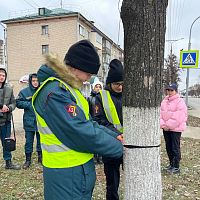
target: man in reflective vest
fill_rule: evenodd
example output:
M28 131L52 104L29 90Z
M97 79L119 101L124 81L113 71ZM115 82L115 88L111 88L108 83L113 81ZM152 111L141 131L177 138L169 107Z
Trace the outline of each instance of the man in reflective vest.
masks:
M96 96L94 119L96 121L100 124L114 131L118 134L121 135L123 132L122 106L122 100L123 78L123 68L122 64L119 60L115 59L110 62L109 67L110 67L107 78L105 90L100 91L100 94ZM118 158L112 158L108 156L103 157L104 166L104 170L106 177L106 200L119 200L118 190L120 179L120 164L122 164L123 159L122 157Z
M36 115L38 128L40 135L43 159L44 195L45 200L64 200L62 199L77 200L82 199L87 200L91 199L96 177L93 159L93 154L95 153L114 158L121 158L123 149L120 139L122 139L118 134L92 121L90 116L88 103L79 90L85 81L89 80L92 74L97 74L100 64L98 55L92 43L86 40L81 40L70 47L65 57L64 62L60 62L57 57L50 55L46 55L46 64L40 67L38 74L38 79L42 84L33 97L33 105Z

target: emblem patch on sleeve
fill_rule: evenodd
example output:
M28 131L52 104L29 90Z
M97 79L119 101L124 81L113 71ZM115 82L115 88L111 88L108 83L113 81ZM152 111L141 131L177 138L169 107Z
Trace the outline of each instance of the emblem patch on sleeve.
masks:
M99 113L99 105L95 104L97 105L94 105L94 109L93 107L94 110L95 115L96 114Z
M78 114L77 113L77 109L75 105L67 105L65 108L68 114L72 117L76 117Z

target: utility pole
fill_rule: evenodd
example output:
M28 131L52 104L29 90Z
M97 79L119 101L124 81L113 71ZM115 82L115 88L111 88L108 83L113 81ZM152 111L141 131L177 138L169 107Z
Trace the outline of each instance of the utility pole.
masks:
M188 107L188 95L189 81L189 68L187 68L186 84L186 104ZM200 16L196 18L192 23L190 29L189 38L188 47L188 51L191 50L191 38L192 28L194 24L200 17Z

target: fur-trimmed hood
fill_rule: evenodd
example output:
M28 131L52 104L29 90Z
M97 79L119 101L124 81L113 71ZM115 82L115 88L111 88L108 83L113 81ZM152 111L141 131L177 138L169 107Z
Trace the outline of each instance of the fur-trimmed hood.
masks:
M79 89L81 88L83 84L75 75L71 73L71 67L67 65L65 65L57 55L49 54L50 55L46 55L46 63L40 67L37 74L39 82L41 83L43 82L50 77L55 77L60 79L70 85L71 87Z

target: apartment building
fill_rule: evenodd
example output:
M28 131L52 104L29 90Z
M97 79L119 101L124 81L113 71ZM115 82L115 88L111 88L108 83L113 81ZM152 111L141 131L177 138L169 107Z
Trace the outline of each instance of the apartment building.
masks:
M9 81L14 85L15 95L21 88L19 81L20 77L37 71L39 67L44 61L44 54L51 52L56 53L63 59L66 52L71 45L79 40L86 39L90 40L94 45L101 59L101 67L98 76L101 81L104 81L108 71L108 65L111 59L116 58L123 61L123 50L108 37L96 27L95 28L94 22L90 21L78 12L74 12L59 8L55 9L39 8L38 13L17 18L5 20L1 22L7 25L7 60Z

